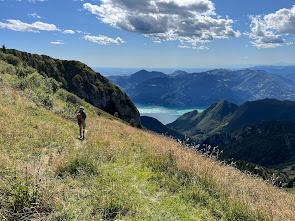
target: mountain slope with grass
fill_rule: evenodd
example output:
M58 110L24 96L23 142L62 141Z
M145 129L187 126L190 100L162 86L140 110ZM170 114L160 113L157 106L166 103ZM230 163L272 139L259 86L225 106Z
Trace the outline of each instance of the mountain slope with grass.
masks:
M181 134L176 131L170 129L156 119L152 117L144 116L142 116L140 117L142 126L149 130L159 134L163 134L164 135L172 138L178 140L191 144L195 142L194 140Z
M193 147L189 148L166 137L157 135L135 128L87 103L76 96L62 89L53 90L57 83L35 72L24 78L9 74L4 74L11 66L0 63L0 111L5 114L0 120L0 220L281 220L295 220L295 197L261 180L239 171L216 160L213 155L199 154ZM81 104L85 106L85 110L88 115L86 141L77 140L79 133L75 118L75 110Z
M246 102L239 106L224 100L213 104L211 106L201 113L195 112L190 112L180 117L175 121L167 125L168 127L181 133L194 138L200 142L204 141L209 136L226 131L243 127L251 124L258 123L264 120L285 120L295 122L295 102L286 100L282 101L274 99L265 99L261 100Z
M132 118L138 126L140 123L140 116L138 111L131 99L118 87L114 85L107 79L98 73L93 71L90 67L78 61L72 61L55 59L45 55L41 55L33 54L12 49L5 49L5 53L0 53L0 59L16 67L19 67L17 73L20 76L26 76L30 72L27 70L35 70L44 77L50 77L61 83L61 87L66 90L73 93L97 107L113 115L117 112L119 117L125 121L130 122Z
M268 167L280 167L291 164L295 164L295 122L272 120L264 121L254 124L249 125L244 127L228 131L213 135L206 139L203 143L219 147L219 149L223 151L222 157L231 159L242 160Z

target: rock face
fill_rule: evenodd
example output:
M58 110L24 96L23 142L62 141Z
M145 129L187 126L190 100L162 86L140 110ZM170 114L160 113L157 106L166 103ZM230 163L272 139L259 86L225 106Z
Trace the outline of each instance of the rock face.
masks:
M47 77L51 77L62 83L62 87L67 90L86 100L86 101L103 110L111 114L118 112L120 118L129 123L132 118L138 126L140 124L140 115L132 100L118 87L109 82L110 81L97 72L95 72L85 64L78 61L71 61L54 59L48 56L44 55L31 54L26 52L17 51L18 50L7 50L7 52L21 59L25 64L34 68L41 74Z

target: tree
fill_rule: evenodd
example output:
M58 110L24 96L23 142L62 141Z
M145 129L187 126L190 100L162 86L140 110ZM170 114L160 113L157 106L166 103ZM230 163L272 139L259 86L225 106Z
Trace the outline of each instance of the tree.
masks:
M2 45L2 51L5 55L6 53L6 49L5 45Z
M136 126L135 120L132 118L131 117L130 124L133 128L134 127Z

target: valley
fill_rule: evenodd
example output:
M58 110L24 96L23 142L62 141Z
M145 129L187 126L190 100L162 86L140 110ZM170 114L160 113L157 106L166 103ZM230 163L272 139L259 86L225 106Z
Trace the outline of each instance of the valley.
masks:
M293 149L293 127L295 120L294 115L295 111L294 106L294 84L291 76L295 71L292 65L288 68L263 66L250 69L232 71L219 69L200 73L188 73L180 70L168 75L160 72L150 72L143 70L129 76L119 77L114 76L110 77L112 81L121 85L133 99L146 102L145 106L136 104L142 116L154 117L166 125L164 130L164 125L160 125L151 119L146 117L143 125L155 132L167 135L169 130L175 131L189 138L190 142L197 143L203 145L218 146L218 150L222 152L220 159L233 159L236 163L240 160L262 167L266 167L278 172L282 178L280 186L291 182L293 175L284 172L290 163L295 163L292 153ZM213 88L219 88L223 92L222 97L228 97L230 101L223 99L210 105L203 109L187 109L183 106L192 96L198 104L209 104L203 99L204 91ZM218 100L221 93L208 92L211 100ZM165 108L156 105L163 102L169 103ZM214 82L222 82L222 86L212 86ZM179 96L182 96L181 103L176 104ZM268 175L263 177L270 180L271 171ZM188 82L194 82L194 86L188 86ZM177 110L181 110L185 111L181 116ZM259 174L254 170L248 168L252 173ZM204 90L200 93L200 84ZM224 95L226 89L230 93ZM176 105L169 108L169 104ZM273 73L267 72L263 68ZM177 135L177 139L182 136ZM192 93L183 93L188 91ZM173 90L177 90L176 94Z

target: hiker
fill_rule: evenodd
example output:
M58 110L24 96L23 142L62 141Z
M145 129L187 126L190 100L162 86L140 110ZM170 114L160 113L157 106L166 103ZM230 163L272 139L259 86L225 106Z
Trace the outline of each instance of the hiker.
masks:
M85 137L86 120L87 117L85 112L84 111L84 107L82 106L81 105L80 110L77 114L77 117L78 123L80 130L80 139L84 139ZM83 128L83 132L82 134L82 130Z

